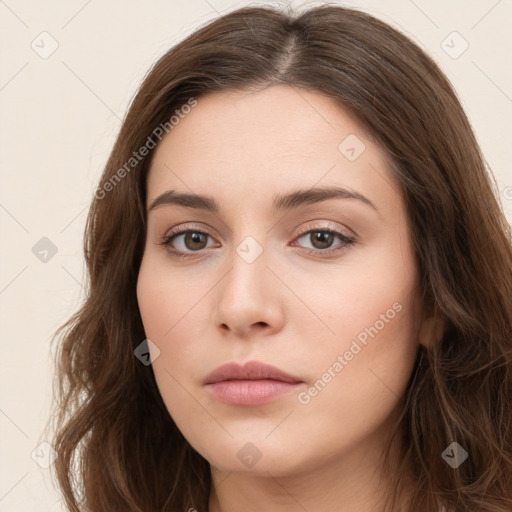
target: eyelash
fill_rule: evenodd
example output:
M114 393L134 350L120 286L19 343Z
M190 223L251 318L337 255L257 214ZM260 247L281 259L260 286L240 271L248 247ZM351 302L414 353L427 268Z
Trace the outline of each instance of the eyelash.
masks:
M331 248L323 250L321 249L311 249L303 248L308 254L319 255L320 253L330 255L333 253L343 253L352 245L356 243L355 239L335 229L329 228L310 228L299 233L295 239L299 239L308 234L318 232L331 234L337 236L343 243L333 249ZM200 253L202 250L185 253L171 248L170 245L174 238L180 235L192 232L210 236L207 232L199 229L195 229L188 226L177 228L163 238L163 240L157 244L162 246L170 253L174 256L180 258L185 258L194 257L196 253Z

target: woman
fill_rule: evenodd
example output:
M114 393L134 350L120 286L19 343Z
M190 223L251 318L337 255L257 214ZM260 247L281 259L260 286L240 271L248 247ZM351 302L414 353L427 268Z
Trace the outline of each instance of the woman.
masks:
M55 421L56 473L69 510L178 511L273 510L437 512L441 510L503 512L512 510L512 257L510 228L500 208L492 180L470 126L452 87L432 59L402 34L366 13L327 4L298 14L258 7L236 10L204 26L165 54L148 74L129 109L91 205L84 246L90 283L83 307L58 331L64 334L58 355L59 382Z

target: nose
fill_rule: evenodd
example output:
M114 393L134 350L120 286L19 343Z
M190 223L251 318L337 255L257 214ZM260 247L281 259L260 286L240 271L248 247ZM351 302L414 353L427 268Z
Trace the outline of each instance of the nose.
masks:
M282 283L276 278L274 269L270 270L266 250L250 263L234 251L230 268L215 288L217 292L211 296L214 302L213 313L214 324L226 335L230 333L235 337L247 339L258 334L265 335L271 334L280 330L284 322L284 292Z

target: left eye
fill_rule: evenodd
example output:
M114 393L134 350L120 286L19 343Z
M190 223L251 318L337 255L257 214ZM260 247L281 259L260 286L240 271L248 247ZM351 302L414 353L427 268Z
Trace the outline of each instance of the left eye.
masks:
M340 232L331 230L319 229L311 230L304 233L298 237L298 240L303 239L309 240L312 245L311 249L321 250L330 249L333 243L336 238L340 239L342 243L337 245L345 245L353 243L354 240Z

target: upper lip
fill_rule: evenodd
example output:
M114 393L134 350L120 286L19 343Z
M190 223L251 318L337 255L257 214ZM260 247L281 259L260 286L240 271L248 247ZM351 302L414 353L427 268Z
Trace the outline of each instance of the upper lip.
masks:
M219 367L209 374L205 379L204 384L210 384L223 381L232 380L257 380L268 379L292 383L298 383L303 381L299 378L289 374L274 366L255 361L251 361L241 365L235 362L230 362Z

